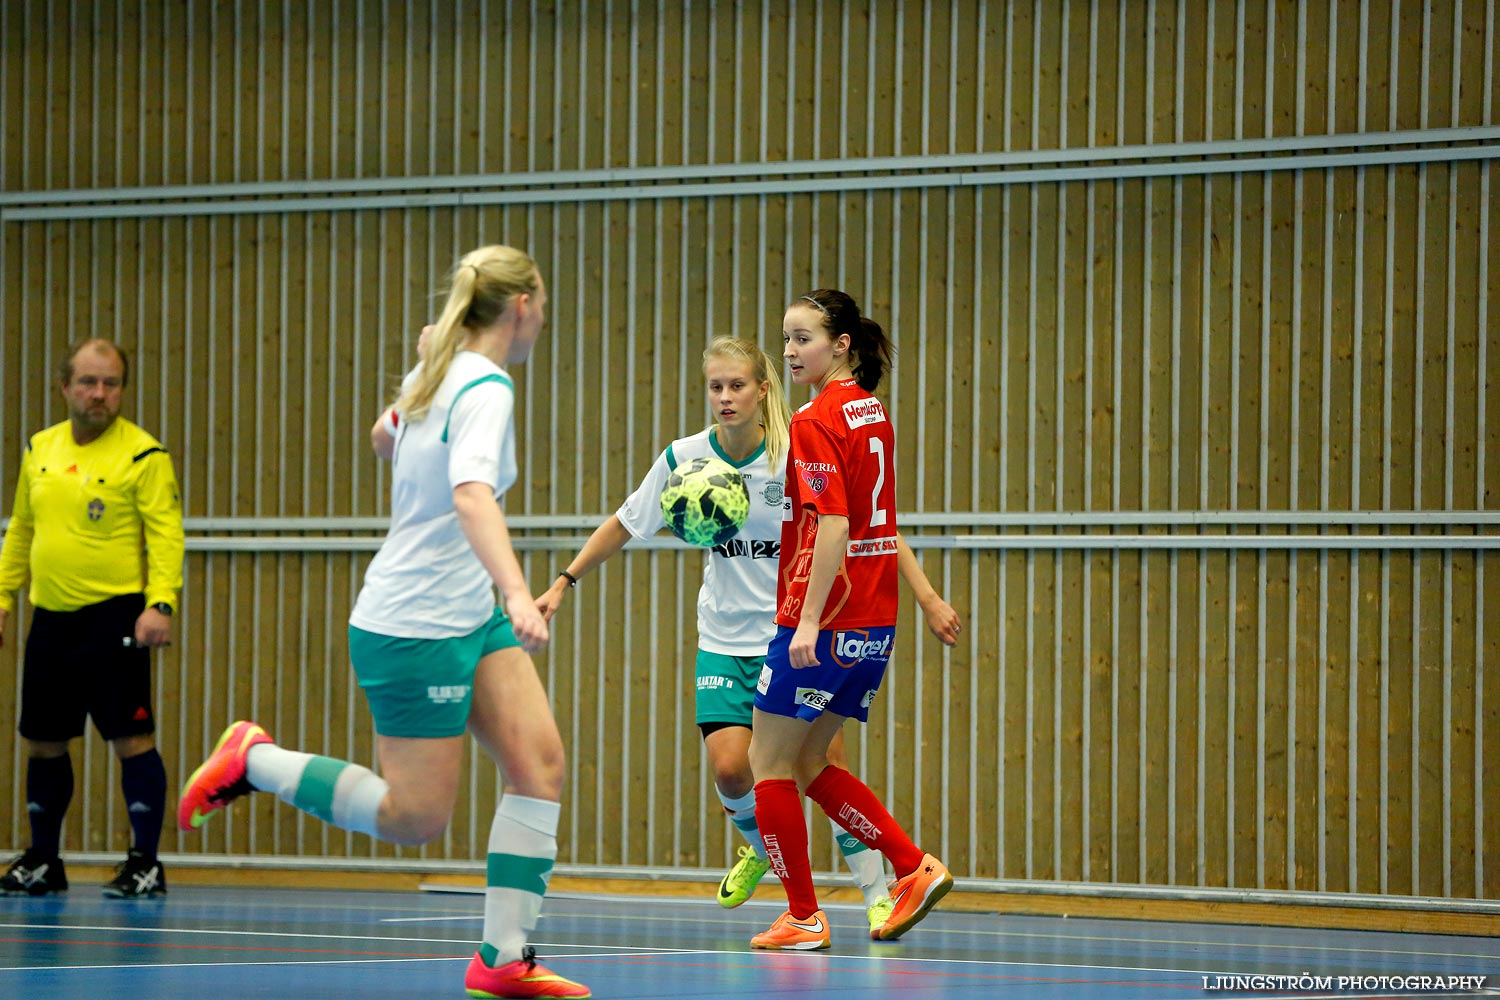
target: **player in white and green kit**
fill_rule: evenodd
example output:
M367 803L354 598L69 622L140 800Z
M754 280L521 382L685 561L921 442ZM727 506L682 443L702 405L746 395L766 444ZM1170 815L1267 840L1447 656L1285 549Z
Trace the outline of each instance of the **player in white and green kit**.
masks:
M739 859L721 882L717 898L722 906L735 907L747 900L769 867L756 823L752 774L748 756L755 689L773 633L790 412L773 360L749 341L719 336L705 350L703 368L715 423L701 432L672 442L657 458L634 493L598 528L537 604L549 622L567 590L634 538L646 539L665 527L659 500L668 476L679 464L707 456L725 461L743 476L750 498L750 516L735 537L710 551L698 600L698 649L696 659L696 722L702 733L718 796L748 845L739 848ZM882 858L835 824L834 835L864 897L872 928L883 924L890 909ZM903 575L913 587L934 633L950 644L957 639L958 616L934 591L904 543ZM842 738L829 747L830 760L847 768Z
M381 775L359 764L281 747L253 720L234 722L182 791L179 824L193 830L238 796L265 790L324 821L394 843L422 844L443 833L460 793L460 774L471 734L502 771L506 787L492 821L487 857L482 940L464 975L467 996L513 1000L591 996L589 988L539 966L528 938L538 919L554 863L565 764L563 744L530 654L544 648L550 636L512 547L500 499L517 478L514 384L504 366L524 362L544 325L547 291L534 259L516 248L492 244L467 253L453 270L448 300L399 396L370 430L375 454L392 462L391 528L370 565L349 622L349 656L373 717Z

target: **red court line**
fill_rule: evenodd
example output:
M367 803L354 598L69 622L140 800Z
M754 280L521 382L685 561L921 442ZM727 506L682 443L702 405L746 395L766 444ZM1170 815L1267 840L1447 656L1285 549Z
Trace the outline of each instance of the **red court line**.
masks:
M464 956L424 953L335 949L313 949L284 947L244 946L209 944L149 943L141 942L99 941L65 939L0 938L0 943L15 944L50 945L65 947L84 945L110 948L174 949L243 952L267 952L275 954L336 955L376 957L426 958L451 958Z

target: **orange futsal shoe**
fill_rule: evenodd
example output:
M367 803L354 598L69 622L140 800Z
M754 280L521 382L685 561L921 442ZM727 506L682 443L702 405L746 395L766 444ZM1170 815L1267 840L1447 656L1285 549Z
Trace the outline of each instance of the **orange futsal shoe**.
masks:
M530 998L589 998L591 994L588 987L555 974L536 963L534 948L527 946L523 948L522 959L494 968L486 965L477 952L472 959L465 976L465 986L468 997L489 999L526 1000Z
M898 938L927 915L930 909L953 888L953 879L948 869L930 854L924 854L921 862L912 873L893 882L890 888L890 897L894 905L891 913L885 924L877 931L872 931L872 938L879 940L892 940Z
M194 771L182 789L178 811L178 826L184 831L199 829L212 813L226 806L229 802L254 790L246 777L247 753L255 745L274 741L256 722L237 721L225 730L208 759Z
M758 949L803 950L819 950L829 948L831 943L830 934L825 913L820 908L809 917L801 920L794 918L790 911L783 913L768 930L752 937L751 946Z

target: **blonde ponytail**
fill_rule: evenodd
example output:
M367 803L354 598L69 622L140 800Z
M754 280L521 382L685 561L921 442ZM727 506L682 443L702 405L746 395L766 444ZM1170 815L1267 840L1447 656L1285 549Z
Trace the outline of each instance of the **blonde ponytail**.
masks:
M778 372L778 364L764 351L748 340L719 335L711 341L703 356L704 366L711 357L722 357L750 364L754 380L767 384L767 394L760 403L761 423L765 433L765 447L769 465L774 469L788 450L791 412Z
M448 298L428 340L425 358L416 378L394 403L395 408L407 421L418 421L425 417L455 355L464 345L470 333L493 326L515 296L537 292L540 278L535 261L522 251L504 245L489 245L467 253L455 267L450 277Z

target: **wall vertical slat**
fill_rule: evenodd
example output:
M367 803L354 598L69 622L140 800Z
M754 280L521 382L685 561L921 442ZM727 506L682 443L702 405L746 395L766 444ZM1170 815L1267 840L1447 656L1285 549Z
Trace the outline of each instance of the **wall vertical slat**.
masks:
M1422 484L1427 477L1426 426L1428 324L1429 314L1427 290L1429 214L1427 193L1432 177L1426 165L1417 166L1416 195L1413 333L1414 374L1411 439L1413 481L1411 503L1414 508L1421 504ZM1422 722L1424 711L1422 628L1427 561L1416 554L1411 560L1410 725L1410 832L1407 839L1410 846L1409 892L1422 892L1424 838L1422 819L1424 786L1417 763L1428 758L1423 752ZM1419 122L1425 126L1430 120L1432 66L1430 45L1432 7L1426 6L1422 9L1419 105Z
M1472 842L1480 847L1474 851L1476 896L1500 895L1500 851L1489 850L1491 831L1500 821L1500 791L1484 780L1484 767L1497 755L1485 724L1495 722L1496 701L1488 700L1495 694L1489 682L1493 673L1489 668L1494 661L1487 658L1494 635L1486 629L1490 608L1485 605L1485 560L1475 560L1475 687L1473 731L1476 749L1473 774L1476 793ZM1480 168L1478 215L1478 278L1477 286L1478 371L1480 382L1476 396L1475 418L1476 438L1474 507L1482 508L1491 500L1487 446L1490 394L1498 382L1487 367L1497 329L1490 322L1491 293L1500 296L1500 282L1490 264L1500 256L1500 238L1500 219L1495 219L1497 200L1492 197L1492 178L1497 170L1493 162ZM1486 0L1484 7L1482 104L1484 120L1492 120L1500 77L1496 70L1497 19L1500 0Z

